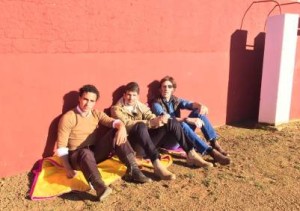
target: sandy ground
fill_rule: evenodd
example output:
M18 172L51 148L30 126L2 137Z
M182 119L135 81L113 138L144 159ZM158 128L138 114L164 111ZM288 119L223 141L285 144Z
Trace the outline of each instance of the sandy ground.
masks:
M173 181L160 181L156 180L150 184L132 184L120 180L111 185L114 191L104 202L94 202L94 191L82 193L70 193L51 199L39 201L31 201L28 197L29 190L32 180L32 173L28 172L12 177L2 178L0 182L1 193L0 202L0 210L300 210L300 122L294 122L283 126L278 130L254 127L250 125L241 127L224 126L217 129L222 146L229 151L233 163L228 166L217 165L211 169L192 169L186 166L184 159L174 159L174 163L169 169L177 174L177 179ZM151 177L153 173L145 168L145 172Z

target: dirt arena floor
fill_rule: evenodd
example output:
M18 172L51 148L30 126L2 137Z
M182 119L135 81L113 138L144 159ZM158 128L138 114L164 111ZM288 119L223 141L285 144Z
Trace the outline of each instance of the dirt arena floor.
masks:
M217 128L222 146L229 151L233 163L228 166L217 165L211 169L191 169L185 165L185 160L176 158L169 169L175 173L178 178L174 181L159 181L151 174L151 170L142 169L155 180L152 184L132 184L120 180L111 185L113 193L101 203L94 200L94 191L79 193L69 193L52 199L37 201L30 200L28 196L29 190L32 180L32 173L28 172L15 176L0 179L0 210L102 210L257 210L300 210L300 122L292 122L277 129L257 127L250 124L246 126L224 126ZM209 161L209 157L204 157Z

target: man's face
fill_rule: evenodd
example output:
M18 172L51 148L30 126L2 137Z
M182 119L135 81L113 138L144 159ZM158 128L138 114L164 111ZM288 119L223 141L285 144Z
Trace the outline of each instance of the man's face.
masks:
M139 96L137 92L133 91L126 91L126 93L124 93L123 98L126 105L135 105L136 101L137 103L138 97Z
M162 83L160 89L160 90L162 97L169 99L173 93L174 92L174 88L172 83L170 81L166 81Z
M94 93L90 92L86 92L81 95L83 96L79 96L79 105L80 109L84 112L88 112L92 110L94 107L96 103L97 99L97 95Z

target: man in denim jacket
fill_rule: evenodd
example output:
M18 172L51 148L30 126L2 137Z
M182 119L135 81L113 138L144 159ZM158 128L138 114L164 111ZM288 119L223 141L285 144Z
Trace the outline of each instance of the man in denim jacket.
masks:
M188 101L177 97L172 94L176 88L176 83L173 77L167 76L160 80L160 95L152 105L152 111L157 115L168 114L172 118L176 118L180 122L185 134L188 138L194 145L198 152L202 154L208 154L212 156L215 161L223 165L226 165L230 163L230 159L227 157L228 153L221 147L217 141L217 135L214 129L208 119L206 115L208 114L208 108L200 103ZM200 128L205 138L209 143L209 145L198 136L195 132L196 127ZM188 117L182 118L180 112L181 108L182 109L192 110Z

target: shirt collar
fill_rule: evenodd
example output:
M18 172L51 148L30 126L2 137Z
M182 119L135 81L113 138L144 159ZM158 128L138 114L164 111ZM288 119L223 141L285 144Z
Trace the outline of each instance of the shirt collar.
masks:
M83 115L84 112L80 109L79 104L76 108L76 109L81 116L84 117L89 117L90 116L92 112L90 110L86 116Z
M127 105L125 102L124 98L121 98L120 101L121 104L125 110L128 110L126 111L134 115L138 114L137 113L138 107L138 102L134 105Z
M161 97L163 101L163 102L168 103L172 102L174 99L173 95L172 94L168 102L167 99L161 96Z

